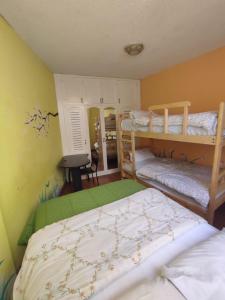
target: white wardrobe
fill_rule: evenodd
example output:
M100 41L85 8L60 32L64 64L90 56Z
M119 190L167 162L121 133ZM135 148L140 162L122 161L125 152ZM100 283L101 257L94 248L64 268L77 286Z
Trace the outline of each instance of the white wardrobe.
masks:
M140 109L140 84L139 80L124 79L104 78L70 75L54 74L55 80L61 134L63 150L63 155L68 155L84 153L88 153L91 159L91 152L98 150L99 156L99 174L105 174L114 172L118 170L118 151L116 125L116 116L118 112L130 110Z

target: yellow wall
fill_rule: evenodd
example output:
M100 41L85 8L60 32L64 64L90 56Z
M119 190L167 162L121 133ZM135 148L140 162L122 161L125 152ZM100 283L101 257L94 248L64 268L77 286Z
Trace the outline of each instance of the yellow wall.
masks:
M182 64L177 65L171 68L150 76L141 81L141 97L142 109L147 109L149 105L166 103L187 100L191 102L191 112L196 112L212 110L218 110L219 102L221 101L225 101L225 48L221 48L207 54L191 60ZM163 148L170 149L176 149L177 156L178 155L183 152L187 153L190 159L200 156L202 157L201 163L205 163L209 164L212 152L210 147L177 143L164 143L154 141L154 144L157 149Z
M3 298L3 293L4 289L12 275L14 274L15 270L12 258L10 249L7 235L4 222L3 223L3 218L0 210L0 239L1 237L0 244L0 293L0 299L5 299Z
M17 246L17 240L30 214L42 196L43 192L52 193L52 189L56 190L62 183L62 177L56 166L61 157L61 145L59 131L58 117L49 116L48 122L37 120L26 124L34 114L40 110L44 117L48 112L57 113L54 82L52 74L46 66L31 50L7 23L0 17L0 101L1 105L0 114L0 134L1 138L0 155L1 176L0 183L0 205L13 258L17 267L20 265L24 249ZM46 130L40 128L42 123L46 125ZM40 131L33 127L39 127Z

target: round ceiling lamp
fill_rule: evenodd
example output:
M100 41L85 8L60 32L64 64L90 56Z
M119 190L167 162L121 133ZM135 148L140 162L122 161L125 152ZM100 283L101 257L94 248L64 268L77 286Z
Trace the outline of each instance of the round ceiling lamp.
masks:
M129 55L131 56L135 56L139 54L143 51L144 47L145 46L141 43L136 43L138 44L131 44L124 47L125 52Z

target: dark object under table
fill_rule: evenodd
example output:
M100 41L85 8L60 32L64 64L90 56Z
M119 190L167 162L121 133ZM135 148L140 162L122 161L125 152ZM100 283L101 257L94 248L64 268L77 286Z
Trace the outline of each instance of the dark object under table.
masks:
M73 175L72 176L72 181L74 189L74 191L77 191L82 190L81 172L80 168L85 166L89 164L90 162L90 160L88 158L88 154L79 154L75 155L72 155L64 156L61 160L58 166L67 169L69 169L69 174Z

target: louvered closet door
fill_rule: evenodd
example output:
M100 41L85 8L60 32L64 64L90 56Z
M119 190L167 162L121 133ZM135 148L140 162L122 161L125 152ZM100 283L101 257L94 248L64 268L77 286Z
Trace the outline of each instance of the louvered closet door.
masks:
M66 104L64 107L64 115L65 133L66 137L64 151L65 149L65 155L80 154L89 152L88 145L87 140L88 142L87 133L87 124L86 111L84 107L80 107L72 104Z

